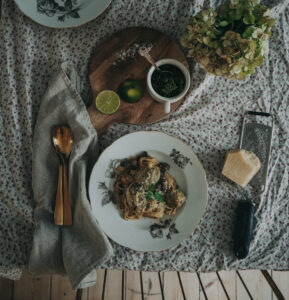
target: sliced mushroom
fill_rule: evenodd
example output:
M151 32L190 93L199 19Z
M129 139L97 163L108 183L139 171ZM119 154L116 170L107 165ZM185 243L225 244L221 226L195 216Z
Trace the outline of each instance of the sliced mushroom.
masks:
M168 206L173 209L182 206L186 200L186 199L185 195L179 190L175 189L174 190L170 190L166 195L166 200L167 206Z
M159 181L160 177L160 169L156 166L152 168L147 167L141 168L135 175L135 180L145 188L143 189L148 189L148 188L151 184L155 184Z

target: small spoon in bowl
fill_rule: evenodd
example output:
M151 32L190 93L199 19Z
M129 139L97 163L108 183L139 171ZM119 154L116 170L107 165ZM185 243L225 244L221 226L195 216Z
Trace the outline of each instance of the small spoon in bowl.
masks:
M138 53L139 51L139 54L147 59L149 63L153 65L155 69L161 72L161 70L156 64L154 60L149 53L148 49L144 47L140 47L142 48L139 48Z
M60 225L68 225L66 226L72 225L72 217L70 200L69 196L68 179L68 161L72 148L73 142L73 138L72 134L71 129L67 126L62 125L55 128L53 132L53 143L57 152L61 159L62 164L59 168L59 173L58 186L55 207L54 216L55 224ZM62 224L61 223L61 214L62 216ZM63 191L61 189L63 183ZM60 169L62 165L62 170Z
M168 76L172 76L172 72L171 72L167 70L161 70L161 68L157 66L154 60L149 53L149 50L145 47L140 47L138 51L139 54L147 59L148 62L153 65L156 70L163 73L167 73L171 75Z

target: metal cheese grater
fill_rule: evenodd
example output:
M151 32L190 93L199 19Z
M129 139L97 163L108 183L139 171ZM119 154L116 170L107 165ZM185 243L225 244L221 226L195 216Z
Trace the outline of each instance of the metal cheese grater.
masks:
M249 184L253 188L255 196L251 199L242 200L238 202L234 235L234 254L240 259L245 258L249 252L249 246L253 230L255 206L259 204L261 195L265 189L268 171L270 156L274 122L271 114L263 112L248 111L245 115L243 121L240 142L239 148L255 153L260 160L261 164L261 168Z

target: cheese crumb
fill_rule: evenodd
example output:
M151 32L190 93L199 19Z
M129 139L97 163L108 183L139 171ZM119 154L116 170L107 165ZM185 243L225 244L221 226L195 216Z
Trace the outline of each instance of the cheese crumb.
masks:
M225 161L222 172L223 175L229 178L229 179L243 187L247 185L260 169L261 165L259 158L252 152L247 151L242 149L232 150L228 151L226 156Z

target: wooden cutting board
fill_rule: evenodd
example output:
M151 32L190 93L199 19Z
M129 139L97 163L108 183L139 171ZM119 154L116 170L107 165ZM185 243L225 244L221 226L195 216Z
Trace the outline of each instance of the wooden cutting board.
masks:
M148 71L151 66L146 59L138 54L139 47L144 46L150 49L150 54L156 61L165 58L173 58L179 60L188 68L188 63L185 55L175 41L159 31L152 29L141 27L135 27L122 30L114 34L104 42L96 47L91 63L89 76L94 99L99 92L107 89L117 91L119 85L126 79L131 78L140 80L146 90L143 97L138 103L128 103L121 100L121 104L119 110L115 113L111 115L106 115L101 113L96 109L94 101L88 109L88 112L93 125L100 134L110 125L115 122L122 123L141 124L152 123L160 120L167 115L164 111L163 105L157 102L151 98L146 89L146 76ZM183 99L171 105L171 113L180 105Z

